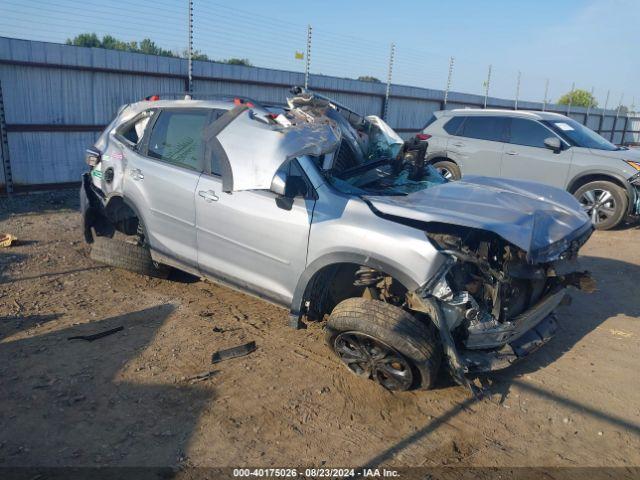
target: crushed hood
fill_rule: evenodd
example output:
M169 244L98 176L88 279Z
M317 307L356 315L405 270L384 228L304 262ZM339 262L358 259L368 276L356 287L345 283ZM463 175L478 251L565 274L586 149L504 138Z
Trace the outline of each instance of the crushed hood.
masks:
M563 190L532 182L483 177L465 177L462 181L451 182L415 192L405 196L363 196L376 211L383 214L427 223L436 222L490 231L527 252L530 262L550 261L562 253L570 241L592 230L590 219L571 195Z

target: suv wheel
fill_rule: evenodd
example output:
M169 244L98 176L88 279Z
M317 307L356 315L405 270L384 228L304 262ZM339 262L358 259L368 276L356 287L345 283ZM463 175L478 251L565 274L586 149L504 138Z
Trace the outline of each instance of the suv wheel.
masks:
M111 239L103 237L97 237L91 247L90 256L93 260L115 267L121 268L152 277L161 278L167 278L171 268L153 261L149 250L147 247L115 239Z
M380 301L361 298L350 298L339 303L332 312L326 328L326 339L328 344L350 371L360 377L374 380L388 390L401 391L413 388L429 389L435 380L441 359L441 352L433 329L410 314L400 308Z
M442 176L448 180L459 180L461 177L461 172L459 166L455 163L451 161L445 160L434 162L433 166Z
M628 198L626 193L623 188L609 181L594 181L581 186L574 194L583 207L585 211L590 217L596 229L601 230L608 230L618 225L625 218L628 205Z

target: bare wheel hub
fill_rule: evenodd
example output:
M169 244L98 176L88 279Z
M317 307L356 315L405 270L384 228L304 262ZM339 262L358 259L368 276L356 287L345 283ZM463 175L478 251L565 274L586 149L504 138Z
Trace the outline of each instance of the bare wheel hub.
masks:
M607 190L599 189L587 190L581 195L579 200L585 211L591 218L594 224L598 224L607 220L615 214L616 208L616 202L614 196Z
M410 364L404 356L388 345L378 339L362 333L350 331L341 333L335 338L334 345L335 352L351 371L361 377L374 380L389 390L407 390L413 384L413 376Z

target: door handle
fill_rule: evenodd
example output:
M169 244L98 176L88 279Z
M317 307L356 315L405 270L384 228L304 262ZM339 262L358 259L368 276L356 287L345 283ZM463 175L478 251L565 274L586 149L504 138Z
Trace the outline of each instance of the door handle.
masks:
M518 152L514 151L509 151L504 153L507 155L515 156L518 155Z
M453 146L459 147L463 147L465 144L461 142L455 142L457 143L453 143Z
M144 178L143 172L139 169L135 168L130 170L130 175L134 181L145 179Z
M199 191L198 194L201 197L207 202L210 203L214 201L218 201L220 199L219 198L212 189L207 191Z

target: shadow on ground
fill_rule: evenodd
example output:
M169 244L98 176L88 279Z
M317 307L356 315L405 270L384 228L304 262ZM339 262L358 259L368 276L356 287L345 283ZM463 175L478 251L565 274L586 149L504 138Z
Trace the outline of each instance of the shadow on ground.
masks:
M37 192L26 194L17 194L9 198L5 197L0 199L0 221L4 220L11 215L46 214L54 211L65 210L79 210L79 186L76 188L45 192Z
M108 464L114 466L157 466L178 465L188 460L184 451L202 410L214 397L213 389L185 384L153 384L153 375L146 371L143 377L145 384L130 380L136 371L153 368L153 364L142 364L133 372L128 369L127 380L123 379L122 372L133 359L149 346L159 329L175 309L171 304L154 307L41 335L0 343L0 368L3 386L0 392L0 465L5 467L26 465L51 466L95 466ZM122 331L95 341L67 340L69 336L86 335L118 327L125 327ZM24 319L26 325L44 319ZM30 395L25 394L25 383L31 386ZM39 411L37 405L54 406Z

